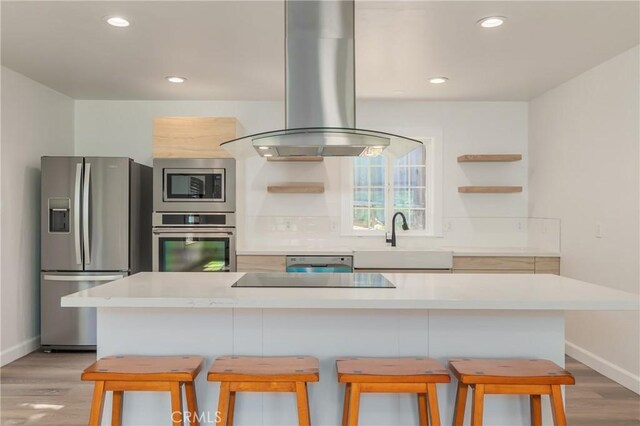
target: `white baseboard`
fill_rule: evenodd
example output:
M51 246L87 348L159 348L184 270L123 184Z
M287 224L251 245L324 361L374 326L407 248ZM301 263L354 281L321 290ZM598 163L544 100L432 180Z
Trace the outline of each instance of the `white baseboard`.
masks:
M640 376L634 374L602 358L583 348L568 341L565 341L565 348L566 354L595 370L603 375L629 389L640 395Z
M12 362L34 351L40 347L40 335L38 335L25 341L11 347L0 353L0 366L3 366Z

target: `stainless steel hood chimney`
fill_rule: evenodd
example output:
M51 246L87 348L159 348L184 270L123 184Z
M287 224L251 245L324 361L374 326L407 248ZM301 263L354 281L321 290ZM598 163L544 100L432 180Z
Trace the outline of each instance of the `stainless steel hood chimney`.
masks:
M264 157L329 156L374 156L387 152L398 157L422 145L419 141L383 132L355 128L355 74L354 41L354 1L310 0L286 0L285 5L286 62L286 129L261 133L226 142L220 145L237 157L245 157L257 154Z

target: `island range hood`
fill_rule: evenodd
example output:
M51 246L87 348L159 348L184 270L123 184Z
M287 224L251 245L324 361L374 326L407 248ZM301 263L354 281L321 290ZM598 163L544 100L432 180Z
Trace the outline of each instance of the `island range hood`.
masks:
M285 4L286 84L286 118L285 129L259 133L220 144L236 158L244 158L258 154L263 157L288 157L375 156L384 153L399 157L421 146L421 141L374 130L356 129L355 124L355 69L354 46L354 1L296 0L287 0Z

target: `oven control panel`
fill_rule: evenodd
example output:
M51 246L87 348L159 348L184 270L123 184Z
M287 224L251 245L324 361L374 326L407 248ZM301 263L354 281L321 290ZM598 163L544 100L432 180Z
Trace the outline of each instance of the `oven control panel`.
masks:
M235 214L215 213L154 213L153 218L153 227L174 227L179 226L195 227L199 226L208 227L235 227Z

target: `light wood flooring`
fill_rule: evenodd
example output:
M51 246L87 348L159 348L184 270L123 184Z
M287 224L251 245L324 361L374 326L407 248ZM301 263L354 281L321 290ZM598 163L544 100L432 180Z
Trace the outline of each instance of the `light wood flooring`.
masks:
M0 369L0 407L1 411L0 422L1 426L28 425L65 426L86 425L91 396L92 384L79 381L81 370L95 360L95 353L57 353L47 354L40 352L34 352ZM566 388L567 417L569 425L590 426L640 426L640 396L608 379L575 360L567 357L566 368L575 375L577 384Z

